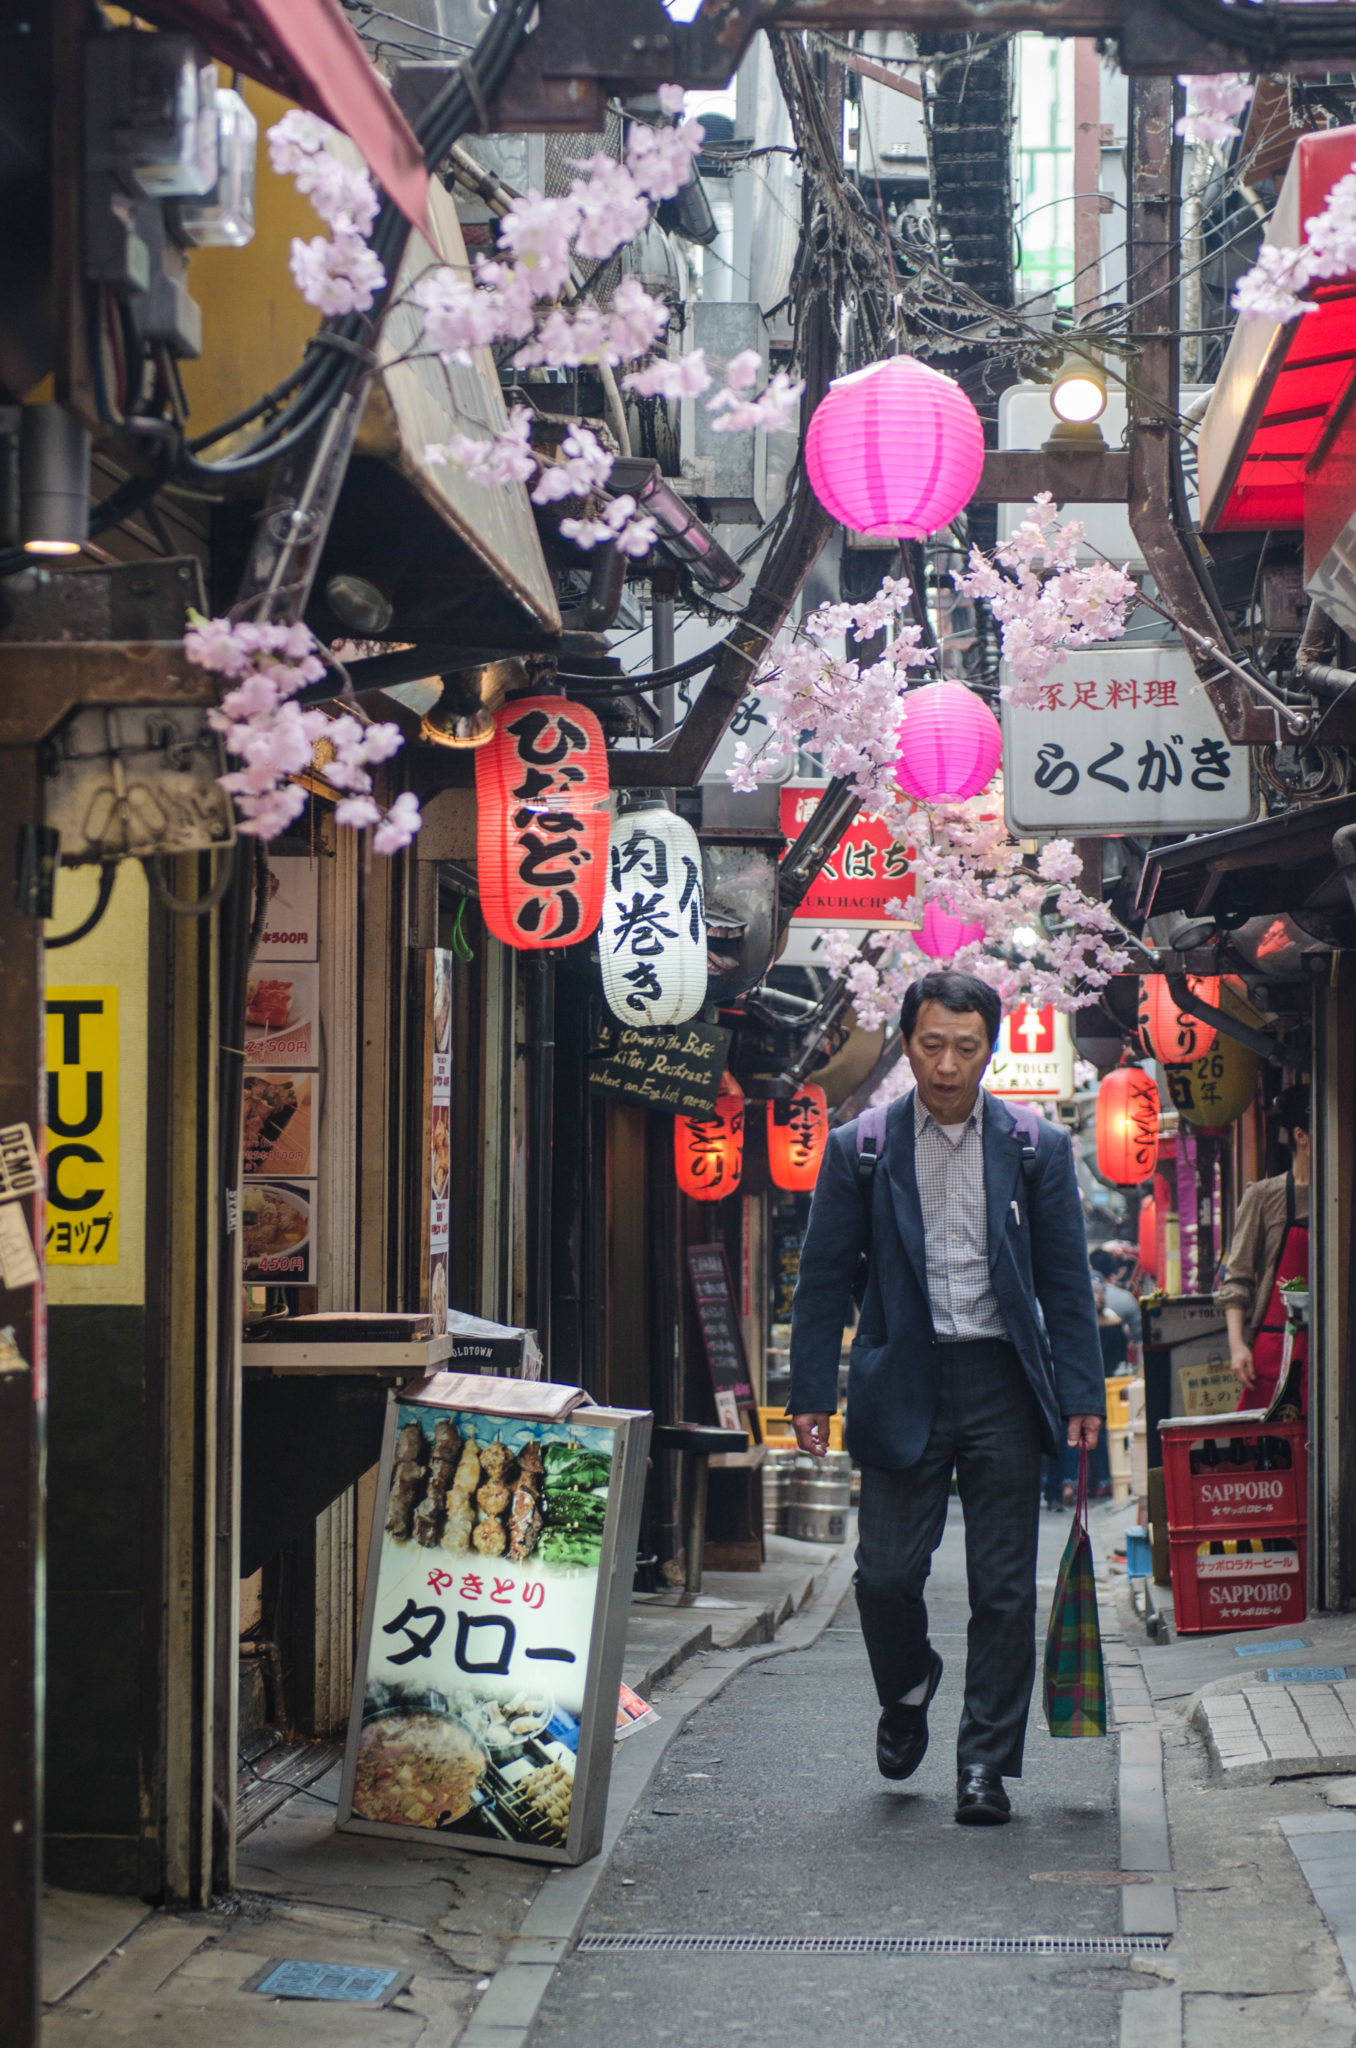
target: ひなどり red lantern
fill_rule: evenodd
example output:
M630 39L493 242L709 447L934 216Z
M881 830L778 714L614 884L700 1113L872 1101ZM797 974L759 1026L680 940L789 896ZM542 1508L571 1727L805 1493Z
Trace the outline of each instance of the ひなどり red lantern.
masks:
M805 447L807 474L817 499L834 518L858 533L919 539L945 525L968 503L979 481L984 459L983 427L973 403L954 380L909 356L882 360L832 382L809 422Z
M1126 1065L1104 1076L1099 1084L1096 1109L1096 1151L1098 1172L1108 1181L1121 1186L1141 1183L1153 1174L1158 1154L1159 1096L1152 1075L1142 1068Z
M609 832L608 779L604 734L594 712L558 697L515 699L495 714L495 736L476 752L477 846L481 909L493 936L520 950L567 946L589 937L599 924L606 885Z
M906 794L924 802L945 798L961 802L985 789L1000 764L1003 740L998 720L985 702L962 683L943 681L909 691L903 701L895 780Z
M1138 1216L1137 1245L1139 1263L1145 1274L1156 1279L1158 1267L1157 1234L1157 1207L1153 1196L1142 1199Z
M825 1090L816 1083L803 1084L786 1104L767 1103L767 1146L771 1179L780 1190L798 1192L811 1190L816 1182L828 1137L828 1106Z
M1138 1022L1141 1038L1146 1041L1154 1056L1165 1065L1191 1062L1201 1058L1211 1050L1218 1035L1216 1026L1179 1009L1169 990L1166 975L1150 975L1141 978ZM1191 994L1218 1008L1221 978L1187 976L1187 985Z
M708 1117L675 1116L674 1131L676 1176L681 1190L695 1201L715 1201L724 1199L738 1190L742 1172L745 1106L743 1092L730 1074L723 1075L715 1107Z

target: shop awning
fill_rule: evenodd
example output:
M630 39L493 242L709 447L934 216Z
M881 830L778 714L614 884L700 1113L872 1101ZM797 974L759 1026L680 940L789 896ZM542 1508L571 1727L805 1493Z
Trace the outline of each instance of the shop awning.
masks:
M1136 909L1145 918L1179 910L1193 916L1245 915L1253 917L1272 912L1346 914L1349 901L1333 851L1333 834L1343 826L1356 824L1356 795L1345 795L1226 830L1152 848L1145 858Z
M195 36L214 57L323 117L352 138L383 187L416 229L427 230L428 176L419 144L337 0L146 0L135 12L160 26L177 28Z
M1198 452L1202 528L1208 532L1304 527L1310 488L1351 408L1356 357L1356 273L1316 282L1309 293L1318 309L1286 323L1252 317L1238 322L1201 428ZM1332 187L1356 161L1356 128L1344 127L1298 140L1265 239L1270 245L1294 249L1304 243L1304 223L1319 212Z

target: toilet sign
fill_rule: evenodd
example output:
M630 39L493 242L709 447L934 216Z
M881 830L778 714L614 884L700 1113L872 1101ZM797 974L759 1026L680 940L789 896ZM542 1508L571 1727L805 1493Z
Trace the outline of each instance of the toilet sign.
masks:
M1067 1015L1049 1006L1020 1005L1003 1019L996 1048L984 1081L987 1091L999 1097L1060 1100L1073 1094L1073 1048Z

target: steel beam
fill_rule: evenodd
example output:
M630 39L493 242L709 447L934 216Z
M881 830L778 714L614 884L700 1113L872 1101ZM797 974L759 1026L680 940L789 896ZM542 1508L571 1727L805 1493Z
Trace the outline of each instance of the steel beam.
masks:
M1137 79L1132 87L1130 135L1131 223L1129 272L1140 295L1143 350L1129 387L1130 523L1162 602L1180 626L1226 648L1225 626L1212 609L1198 544L1187 514L1178 440L1178 207L1174 187L1174 89L1171 79ZM1190 656L1231 740L1237 743L1268 743L1281 737L1274 712L1263 710L1241 680L1184 634Z
M1108 448L1095 453L1052 453L1041 450L991 450L986 453L979 484L972 496L972 502L1026 504L1040 491L1049 491L1057 504L1076 503L1126 503L1130 493L1130 459L1126 451Z

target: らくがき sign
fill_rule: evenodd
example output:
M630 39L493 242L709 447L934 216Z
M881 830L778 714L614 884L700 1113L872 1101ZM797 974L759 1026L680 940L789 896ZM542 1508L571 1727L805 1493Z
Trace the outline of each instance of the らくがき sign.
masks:
M362 1831L405 1836L412 1829L440 1835L458 1847L564 1862L580 1862L600 1846L629 1604L631 1571L613 1572L616 1559L634 1557L650 1422L648 1414L587 1407L560 1416L550 1412L571 1389L442 1373L390 1400L370 1554L361 1640L338 1823ZM456 1386L455 1406L438 1396L439 1384Z
M1002 705L1005 820L1013 834L1126 834L1138 832L1203 832L1246 821L1253 811L1249 750L1230 743L1184 649L1176 645L1122 645L1073 651L1052 670L1037 706Z

